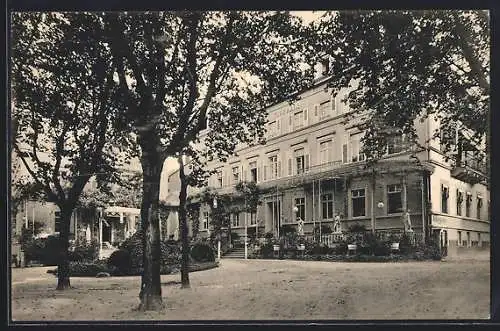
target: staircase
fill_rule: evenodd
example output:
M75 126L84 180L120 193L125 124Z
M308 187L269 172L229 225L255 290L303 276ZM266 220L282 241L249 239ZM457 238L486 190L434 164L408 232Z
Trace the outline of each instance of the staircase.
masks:
M235 247L229 252L228 252L221 257L223 258L242 259L246 258L245 257L245 251L244 247Z

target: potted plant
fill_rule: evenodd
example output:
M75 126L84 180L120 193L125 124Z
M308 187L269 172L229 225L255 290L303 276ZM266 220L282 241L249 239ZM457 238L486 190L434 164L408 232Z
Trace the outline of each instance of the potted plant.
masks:
M276 239L274 239L273 241L272 239L273 249L274 252L278 252L280 249L280 242Z

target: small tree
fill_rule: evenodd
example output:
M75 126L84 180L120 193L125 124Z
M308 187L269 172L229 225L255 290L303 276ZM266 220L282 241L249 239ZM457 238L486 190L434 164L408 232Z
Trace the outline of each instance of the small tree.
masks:
M13 29L12 88L14 103L12 114L15 123L12 145L16 155L29 175L17 181L20 186L30 187L46 201L55 203L61 211L60 248L58 259L58 290L70 287L68 251L69 242L70 218L87 182L92 176L97 175L99 183L113 181L115 168L126 161L119 158L121 149L127 142L121 132L113 129L115 109L109 102L113 93L113 74L109 60L110 56L107 48L99 42L101 36L94 31L101 23L93 14L31 13L16 13L12 18Z

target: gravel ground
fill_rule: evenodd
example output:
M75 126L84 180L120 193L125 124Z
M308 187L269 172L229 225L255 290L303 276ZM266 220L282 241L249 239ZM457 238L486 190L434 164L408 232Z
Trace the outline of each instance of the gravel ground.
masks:
M45 273L47 268L12 269L12 320L17 321L72 320L279 320L298 319L302 320L389 319L488 319L490 309L490 261L469 260L465 261L389 263L356 263L296 261L284 260L227 260L222 260L219 268L189 274L192 289L180 289L180 274L162 276L162 291L166 308L159 312L140 312L135 309L139 303L138 297L140 277L72 278L72 289L62 292L54 290L56 283L54 276Z

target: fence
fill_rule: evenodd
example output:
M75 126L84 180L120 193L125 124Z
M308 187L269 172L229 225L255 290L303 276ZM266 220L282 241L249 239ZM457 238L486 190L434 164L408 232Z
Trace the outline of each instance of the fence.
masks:
M312 235L305 235L303 240L307 243L319 243L331 247L340 242L355 241L359 242L364 240L365 236L372 231L368 231L363 233L334 233L321 235L321 237ZM389 240L391 236L395 242L399 242L405 233L401 230L387 230L375 231L375 235L378 240ZM410 245L416 245L423 242L423 233L419 232L405 232L410 241ZM283 237L280 239L284 247L292 247L297 241L288 237Z

